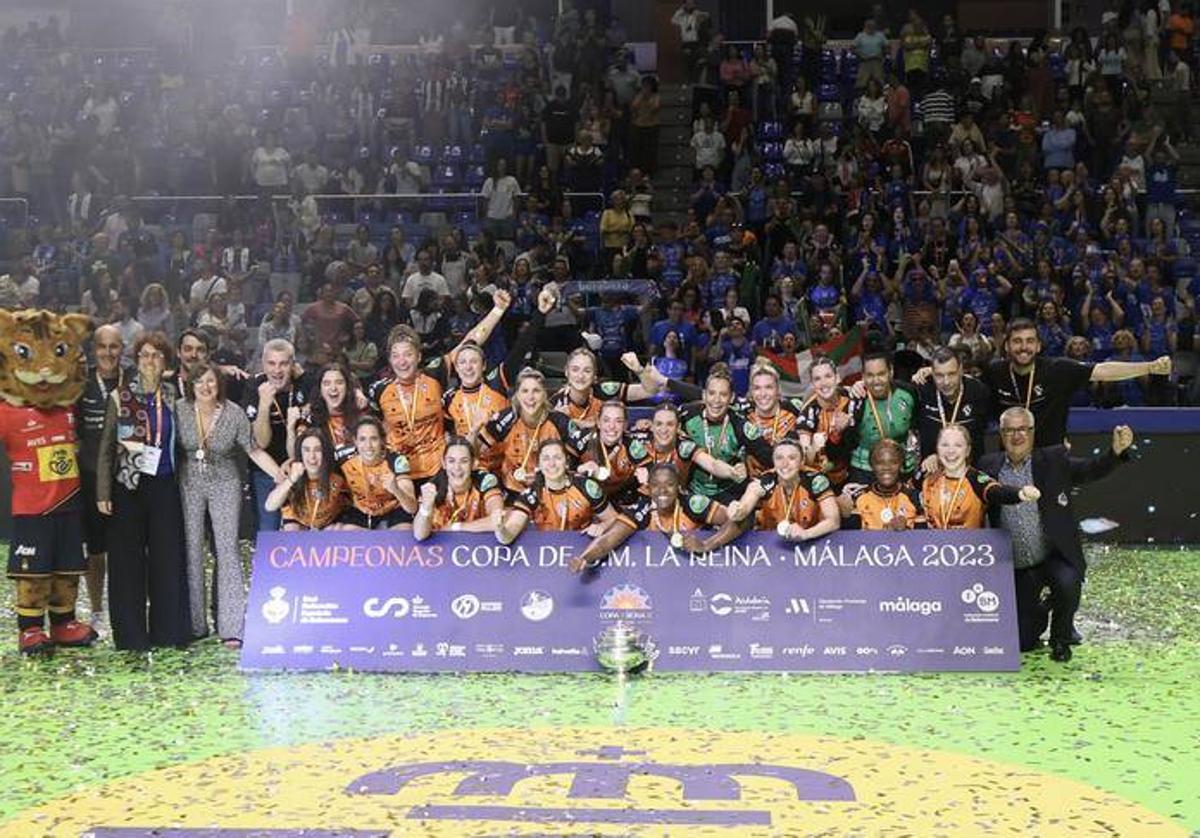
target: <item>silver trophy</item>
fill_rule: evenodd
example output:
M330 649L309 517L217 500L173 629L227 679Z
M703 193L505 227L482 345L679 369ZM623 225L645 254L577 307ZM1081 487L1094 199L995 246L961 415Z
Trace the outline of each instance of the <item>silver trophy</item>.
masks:
M622 675L639 670L652 661L655 656L652 642L632 626L622 621L618 621L604 628L593 642L593 648L598 662L604 670Z

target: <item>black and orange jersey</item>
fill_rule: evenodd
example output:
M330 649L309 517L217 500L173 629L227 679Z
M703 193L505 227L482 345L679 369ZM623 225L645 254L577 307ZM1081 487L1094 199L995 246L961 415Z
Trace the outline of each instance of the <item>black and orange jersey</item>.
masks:
M347 482L342 476L336 473L330 473L327 492L322 493L319 481L305 477L303 491L298 500L289 499L282 509L281 514L283 521L296 523L305 529L316 530L323 529L333 523L350 504L350 494Z
M572 476L567 486L559 491L548 487L540 475L534 485L519 493L513 505L515 509L525 512L534 526L542 530L565 531L580 531L587 528L597 516L604 513L610 506L599 484L588 478Z
M590 427L595 425L599 418L600 409L604 402L610 400L625 401L629 386L623 382L607 381L596 383L585 404L576 404L570 397L570 388L565 386L550 396L551 410L564 414L578 424Z
M445 429L447 433L466 437L479 430L490 420L509 407L509 399L504 393L486 380L472 388L457 386L445 391L442 398Z
M529 485L517 479L514 472L521 468L525 474L532 476L537 468L538 448L543 441L549 439L563 439L571 459L577 458L586 438L586 432L576 426L564 414L551 411L539 425L534 427L521 420L517 410L510 407L488 422L480 433L483 455L488 461L498 460L499 464L495 469L502 477L505 487L513 491L523 491Z
M680 438L672 448L666 451L659 451L655 446L652 440L644 442L648 457L645 464L648 469L656 465L667 464L674 466L679 476L679 482L681 486L687 485L694 464L697 456L702 449L692 440L685 438ZM644 485L640 491L647 492L648 488Z
M389 476L393 474L411 477L410 465L406 457L402 455L386 456L371 465L365 464L359 455L355 454L345 461L340 468L349 490L353 506L361 512L372 517L380 517L388 515L399 507L399 501L386 487Z
M866 530L884 530L898 515L904 515L908 530L924 524L918 491L908 486L899 487L890 492L883 492L873 485L854 497L852 514L845 522L847 528L858 528Z
M608 476L602 481L594 471L592 476L601 486L607 497L611 498L635 482L635 473L637 469L650 463L650 457L643 442L629 435L624 435L615 445L609 446L595 439L595 431L580 452L580 464L591 462L608 469Z
M455 523L467 523L484 518L487 514L487 504L490 499L502 497L500 484L496 476L487 471L479 470L472 472L466 493L457 494L448 488L448 477L443 469L432 480L442 500L435 503L432 512L430 526L434 531L445 529Z
M416 479L428 478L440 469L445 446L445 433L442 408L442 397L445 390L443 376L437 373L444 368L440 359L417 375L415 381L406 385L393 378L380 379L369 387L368 396L372 406L381 416L386 430L386 446L390 452L407 457L411 468L411 476Z
M771 470L759 476L757 481L763 493L756 512L756 529L773 530L783 521L797 524L805 528L811 527L821 519L819 504L823 499L834 497L830 481L825 475L800 473L794 487L786 489L775 471Z
M797 432L824 433L827 441L822 453L815 464L806 464L805 471L824 473L835 487L840 487L848 476L850 447L843 444L848 428L838 431L833 427L833 418L838 412L851 415L852 401L847 394L839 389L831 406L824 406L815 395L801 404L798 410Z
M760 429L762 437L772 447L779 441L787 437L795 437L799 418L800 403L784 398L779 404L773 415L769 417L763 417L752 406L745 414L746 418ZM752 455L747 458L748 473L752 477L756 477L772 468L773 462L760 462L757 457Z
M961 478L950 478L940 471L926 476L922 482L920 496L928 526L935 529L952 529L979 528L985 526L987 506L992 503L1020 503L1019 488L1005 486L974 468L969 468Z
M355 444L353 428L348 425L341 414L331 415L321 428L330 440L334 451L335 463L340 464L355 453ZM296 428L297 435L306 429L314 426L310 407L304 408Z
M660 513L655 506L652 499L648 497L639 497L635 502L624 509L625 518L632 521L638 529L664 533L669 536L677 532L681 532L714 526L714 519L721 506L716 502L704 495L680 493L672 512Z

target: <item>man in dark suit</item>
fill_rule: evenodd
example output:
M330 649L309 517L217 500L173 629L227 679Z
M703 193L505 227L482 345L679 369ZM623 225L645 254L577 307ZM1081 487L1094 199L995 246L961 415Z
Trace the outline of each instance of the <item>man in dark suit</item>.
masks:
M980 470L1009 486L1035 485L1041 492L1040 502L993 509L990 513L993 525L1009 531L1012 540L1021 651L1037 649L1048 618L1040 593L1048 586L1051 592L1050 641L1052 659L1062 662L1070 660L1073 618L1079 604L1086 565L1071 504L1073 486L1107 476L1126 455L1134 437L1128 425L1114 428L1110 450L1097 457L1073 457L1064 445L1034 448L1034 414L1019 405L1004 411L999 420L1003 451L984 455L979 462Z

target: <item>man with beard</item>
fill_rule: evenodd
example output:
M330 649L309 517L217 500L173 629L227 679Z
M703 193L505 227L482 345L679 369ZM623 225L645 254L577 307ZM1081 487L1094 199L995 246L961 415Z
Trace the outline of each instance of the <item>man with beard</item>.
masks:
M1069 407L1072 394L1092 382L1116 382L1148 375L1169 375L1172 367L1171 357L1163 356L1148 362L1130 362L1110 361L1093 364L1066 359L1040 357L1041 344L1036 325L1028 319L1020 318L1011 322L1006 339L1007 359L993 360L985 371L984 380L991 389L998 411L1017 406L1031 411L1037 422L1037 443L1039 447L1062 445L1066 437Z
M933 353L930 379L917 387L918 409L917 421L923 470L927 472L937 469L936 451L938 435L942 428L956 423L969 432L973 458L984 452L984 436L991 413L991 391L981 381L963 374L962 358L953 350L942 346Z

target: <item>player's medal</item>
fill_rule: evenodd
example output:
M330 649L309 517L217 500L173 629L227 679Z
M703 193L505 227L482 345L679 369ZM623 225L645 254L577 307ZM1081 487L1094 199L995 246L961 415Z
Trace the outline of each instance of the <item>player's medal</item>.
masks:
M783 520L778 523L776 529L779 536L783 538L786 538L790 532L791 522L787 520Z
M610 468L603 466L597 468L594 475L596 480L600 482L606 481L610 475Z
M527 474L524 468L519 466L514 470L513 475L516 480L521 483L525 483L527 480Z
M195 458L199 463L203 464L206 458L206 454L205 449L201 448L195 452Z
M894 514L890 507L884 507L880 514L881 521L886 524L891 522L893 520Z
M682 535L678 532L674 532L671 536L669 540L672 547L676 549L679 549L683 547L684 541Z

